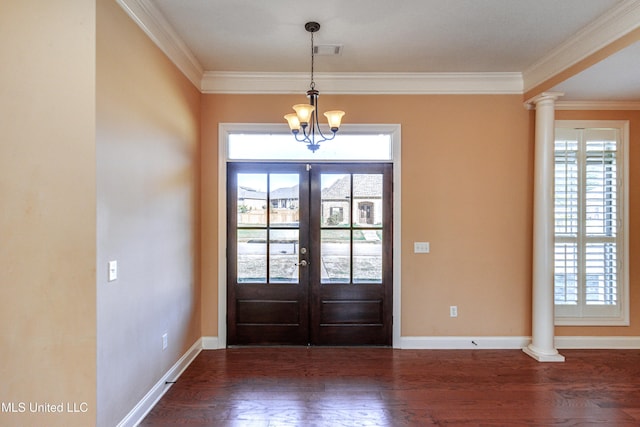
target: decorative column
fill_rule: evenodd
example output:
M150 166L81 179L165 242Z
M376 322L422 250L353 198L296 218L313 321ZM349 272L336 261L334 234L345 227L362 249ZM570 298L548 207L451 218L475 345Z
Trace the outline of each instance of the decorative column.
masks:
M532 304L532 343L522 350L533 358L541 362L564 362L564 357L555 349L554 338L554 161L555 101L562 93L546 92L532 99L530 103L535 104L536 111L535 120L534 199L533 232L533 281Z

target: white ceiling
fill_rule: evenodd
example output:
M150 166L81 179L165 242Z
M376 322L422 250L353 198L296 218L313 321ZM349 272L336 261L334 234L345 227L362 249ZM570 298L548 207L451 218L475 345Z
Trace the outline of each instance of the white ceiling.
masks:
M640 0L326 0L319 2L304 0L119 0L126 6L143 6L186 53L195 68L204 72L227 73L310 73L310 35L303 29L306 21L318 21L322 28L315 35L315 45L335 44L343 46L339 56L316 56L315 69L318 73L353 73L360 76L369 73L486 73L519 73L522 77L522 92L592 53L640 26ZM636 43L553 88L566 94L562 100L591 101L640 101L640 43Z
M566 93L570 100L601 100L640 101L640 41L636 43L598 63L584 71L556 86L554 90Z

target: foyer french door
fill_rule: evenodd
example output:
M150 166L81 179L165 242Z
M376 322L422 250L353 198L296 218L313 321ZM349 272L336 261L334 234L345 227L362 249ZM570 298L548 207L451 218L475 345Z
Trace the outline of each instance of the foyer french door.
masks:
M283 163L229 163L227 170L228 196L227 207L227 340L229 345L392 345L392 165L388 163L329 164Z

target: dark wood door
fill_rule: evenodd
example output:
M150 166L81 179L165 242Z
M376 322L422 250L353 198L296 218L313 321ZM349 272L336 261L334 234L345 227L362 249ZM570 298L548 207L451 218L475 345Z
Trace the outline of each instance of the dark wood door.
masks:
M309 269L303 265L307 262L309 231L308 225L309 209L309 175L305 164L245 163L229 163L227 177L228 188L227 219L227 340L229 345L251 345L270 344L305 345L309 343Z
M318 164L270 163L230 163L228 167L227 296L227 341L232 345L392 345L392 166L388 164Z
M310 270L310 281L311 343L319 345L392 345L392 339L392 176L392 164L316 164L311 169L310 229L312 246Z

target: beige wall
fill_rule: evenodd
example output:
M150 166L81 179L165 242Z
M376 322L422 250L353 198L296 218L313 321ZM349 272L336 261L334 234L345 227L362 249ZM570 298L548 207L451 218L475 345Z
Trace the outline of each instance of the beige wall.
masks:
M524 109L520 96L321 96L321 110L339 106L347 112L345 123L400 123L402 127L402 336L444 336L467 335L525 336L530 334L531 253L532 141L530 130L530 113ZM202 190L203 243L202 250L203 334L217 336L217 268L217 131L219 122L281 122L283 113L300 100L300 96L204 95L203 99ZM431 253L426 256L413 254L413 241L431 242ZM459 318L449 318L449 305L458 305Z
M95 214L95 6L93 2L70 0L46 2L40 0L0 1L0 56L3 60L0 73L0 246L0 402L28 405L32 403L57 405L63 402L65 413L0 413L0 426L88 426L94 424L96 411L95 384L96 367ZM66 413L66 402L86 405L87 413Z
M97 122L96 139L97 163L97 425L107 427L117 425L174 364L200 337L200 296L198 278L198 158L200 93L179 71L113 0L97 0ZM117 281L107 282L107 265L110 260L118 260L119 276ZM162 335L168 333L168 350L162 350Z
M321 96L320 109L340 108L346 110L345 123L401 123L402 129L402 336L529 336L531 332L531 256L534 113L524 110L520 96ZM218 123L279 123L292 104L300 101L300 96L272 95L203 95L202 114L202 254L203 336L217 336L217 233ZM559 335L606 336L640 335L640 295L636 295L639 275L631 265L631 327L613 328L557 328ZM608 112L580 113L558 112L558 118L596 117L601 118L627 118L632 120L631 183L634 179L633 169L640 167L638 112ZM639 188L631 188L631 261L639 250L635 232L640 226L633 214L640 199ZM430 255L413 254L413 241L430 241ZM449 305L458 305L459 318L449 318Z

